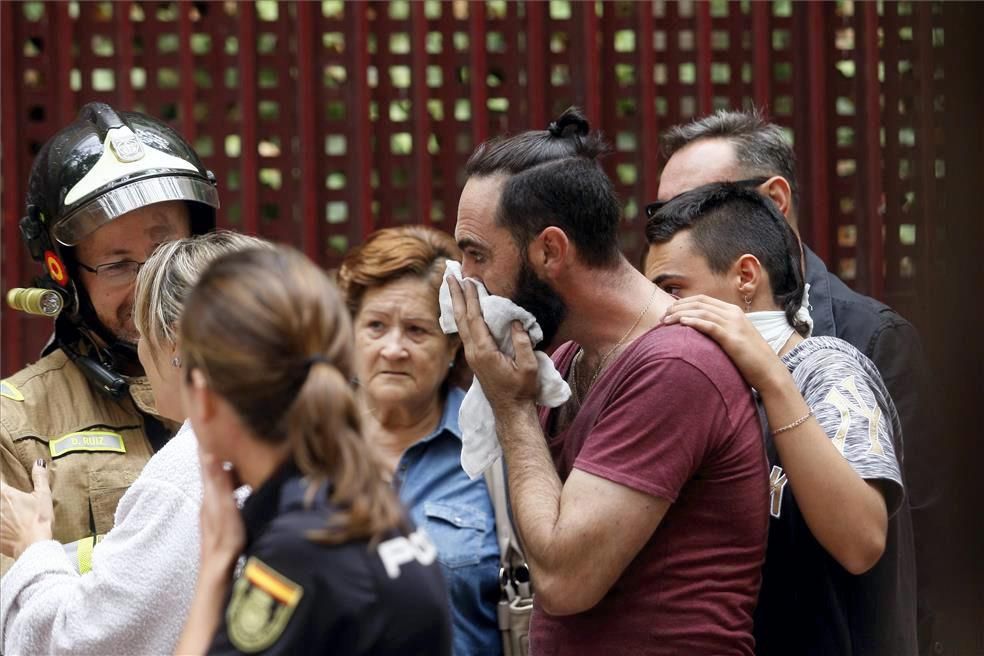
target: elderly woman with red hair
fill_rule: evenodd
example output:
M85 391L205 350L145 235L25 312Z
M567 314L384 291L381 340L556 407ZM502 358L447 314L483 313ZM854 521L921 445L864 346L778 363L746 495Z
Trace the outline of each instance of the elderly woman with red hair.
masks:
M438 293L447 259L460 259L460 253L451 235L419 225L379 230L347 256L337 276L354 319L356 352L356 368L367 438L376 446L392 474L392 482L416 525L424 528L435 544L448 586L452 609L454 653L459 656L499 655L502 650L496 617L499 559L493 507L484 479L470 480L460 467L461 439L457 416L464 392L454 384L460 345L457 336L444 335L439 325Z

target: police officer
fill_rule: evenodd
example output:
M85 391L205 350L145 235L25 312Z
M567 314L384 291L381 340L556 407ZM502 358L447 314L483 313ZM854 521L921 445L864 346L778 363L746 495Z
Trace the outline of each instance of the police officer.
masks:
M150 389L136 355L137 335L131 317L134 283L139 268L161 242L213 230L218 200L214 175L206 170L188 143L162 122L141 114L116 111L104 103L90 103L82 108L76 120L50 139L35 158L28 185L27 212L19 227L33 259L43 264L43 273L34 283L39 288L10 300L17 309L58 311L54 332L39 361L0 382L0 472L7 483L25 491L32 491L30 472L37 459L47 460L54 507L53 538L64 543L75 543L82 571L96 537L110 530L118 500L156 450L168 440L174 428L156 417Z
M237 251L212 262L187 298L180 325L184 402L202 454L201 560L195 597L176 654L271 654L330 653L383 656L449 656L451 643L448 596L434 546L423 532L411 528L377 458L362 434L357 401L351 387L353 338L347 309L329 278L300 253L283 247ZM254 490L239 514L233 501L233 487L242 482Z

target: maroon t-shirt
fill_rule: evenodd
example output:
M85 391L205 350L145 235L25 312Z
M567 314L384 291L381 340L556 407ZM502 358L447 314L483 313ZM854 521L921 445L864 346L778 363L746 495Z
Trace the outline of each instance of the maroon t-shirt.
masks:
M565 482L573 467L672 503L659 527L600 602L589 611L569 616L553 617L535 605L531 628L531 653L536 656L667 654L753 654L752 617L758 593L767 538L768 518L767 466L762 434L751 391L719 345L695 330L677 325L656 327L633 342L599 377L573 421L561 434L550 436L551 411L541 410L540 417L557 470ZM568 342L552 356L561 373L566 374L578 346Z

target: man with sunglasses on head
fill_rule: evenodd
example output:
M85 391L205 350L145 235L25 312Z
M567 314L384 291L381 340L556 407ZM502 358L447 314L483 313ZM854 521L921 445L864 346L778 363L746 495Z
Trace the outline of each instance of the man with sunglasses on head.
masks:
M927 545L939 528L931 523L938 520L940 461L939 445L934 441L923 407L928 395L928 373L919 336L912 324L881 302L853 291L831 272L811 249L803 245L808 302L814 323L812 336L834 336L849 342L875 363L900 414L903 437L903 473L911 518L905 513L889 528L887 554L865 577L900 578L900 595L883 603L903 606L919 599L920 635L923 654L929 650L931 623L931 552ZM772 200L796 232L798 195L794 151L780 126L767 122L759 112L721 111L669 129L663 136L663 150L667 160L661 175L657 201L645 208L651 218L667 201L685 192L708 183L730 181L755 189ZM918 593L912 576L903 574L914 557L920 577ZM900 608L896 616L913 617L908 609ZM909 636L914 627L900 627ZM912 553L914 531L917 552Z
M112 527L117 502L155 451L165 444L175 429L156 416L152 393L136 354L138 335L131 319L135 279L140 268L160 243L213 230L218 202L215 179L183 138L158 120L136 113L118 112L104 103L90 103L81 109L76 120L49 139L35 158L28 185L27 212L19 227L32 257L44 267L33 288L11 299L12 307L37 314L56 315L54 332L38 361L0 382L0 474L5 482L25 492L33 491L32 470L36 462L49 468L54 510L52 536L74 552L80 571L85 571L94 542Z

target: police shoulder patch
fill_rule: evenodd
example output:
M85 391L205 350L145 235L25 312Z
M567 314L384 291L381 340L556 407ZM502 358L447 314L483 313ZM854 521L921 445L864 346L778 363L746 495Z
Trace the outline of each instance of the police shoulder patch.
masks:
M2 380L0 383L0 396L19 402L23 402L25 399L23 395L13 384L6 380Z
M255 653L269 648L281 635L303 595L303 588L255 557L250 557L246 564L241 577L236 581L226 614L229 639L235 647L245 653Z

